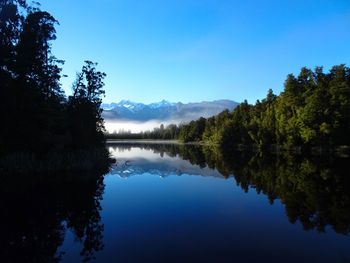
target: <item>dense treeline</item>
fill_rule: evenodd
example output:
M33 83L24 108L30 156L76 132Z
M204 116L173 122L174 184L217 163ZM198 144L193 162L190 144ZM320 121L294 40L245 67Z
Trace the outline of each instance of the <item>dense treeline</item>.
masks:
M226 147L232 147L239 144L260 146L279 145L286 147L299 146L329 146L350 145L350 69L343 64L332 68L329 73L324 73L322 68L318 67L313 71L304 67L296 78L290 73L285 82L285 90L277 97L270 89L266 98L251 105L244 101L233 112L225 111L216 116L206 120L202 118L181 127L178 138L186 142L191 141L202 141Z
M155 128L151 131L146 131L138 133L132 133L131 131L125 132L127 131L123 131L116 133L106 133L105 135L107 139L130 139L128 140L137 139L145 139L166 140L173 140L178 138L179 137L180 129L182 129L178 125L172 124L169 125L165 127L162 123L159 128L157 127Z
M343 64L332 68L329 73L324 73L322 68L318 67L313 71L304 67L296 78L292 73L286 78L284 91L277 97L270 89L266 97L252 105L245 101L231 112L226 110L216 116L207 119L201 118L188 124L163 126L150 131L137 134L128 133L116 134L109 134L107 138L122 139L176 139L186 142L201 142L218 145L224 148L233 148L239 145L253 145L260 149L276 145L286 148L292 148L330 147L346 145L350 146L350 69Z
M0 91L1 95L0 112L2 127L0 131L0 152L4 153L20 151L33 152L41 154L52 151L84 149L104 145L104 129L100 106L101 102L101 96L105 93L102 89L104 85L103 81L105 74L96 70L96 64L88 61L84 65L81 72L77 74L77 79L73 86L73 94L67 98L62 90L60 82L62 61L56 58L52 53L51 44L56 38L55 26L59 23L52 15L34 6L30 6L23 0L0 0Z

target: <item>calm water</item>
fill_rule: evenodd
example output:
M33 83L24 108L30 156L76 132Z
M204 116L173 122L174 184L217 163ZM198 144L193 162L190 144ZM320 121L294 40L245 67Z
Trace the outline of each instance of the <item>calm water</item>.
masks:
M118 159L108 175L93 174L83 175L54 175L36 179L4 180L0 189L3 202L1 221L2 235L0 239L2 262L148 262L350 262L350 201L348 160L321 160L297 159L289 157L275 159L267 156L225 155L214 150L191 146L115 144L109 146L109 151Z

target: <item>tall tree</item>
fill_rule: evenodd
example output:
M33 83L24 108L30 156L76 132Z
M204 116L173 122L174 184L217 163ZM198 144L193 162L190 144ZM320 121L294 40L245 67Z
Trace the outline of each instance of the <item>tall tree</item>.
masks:
M58 145L58 141L63 132L63 103L65 99L60 83L61 74L61 69L58 65L64 62L58 60L52 55L50 42L56 39L55 25L58 23L49 13L34 9L35 11L29 13L24 21L22 30L16 50L17 54L16 68L18 91L22 96L19 96L20 104L26 115L26 117L21 116L19 125L31 140L31 144L36 145L43 145L44 149L54 145Z
M105 131L103 119L101 115L102 113L101 105L102 101L102 97L105 93L103 89L104 84L103 80L107 74L96 70L97 64L90 61L85 61L85 65L83 67L81 72L77 74L77 79L73 87L73 95L69 97L67 111L69 122L69 127L72 137L72 144L76 147L88 147L91 145L96 145L104 143L104 131Z
M14 68L16 64L16 48L21 30L24 17L20 12L20 6L17 1L7 0L0 0L0 95L0 110L1 122L7 127L0 129L0 146L2 150L7 150L9 142L8 138L11 137L12 132L10 127L14 127L14 113L16 109L16 99L17 93L15 89L15 79ZM20 1L22 5L25 6L25 2Z

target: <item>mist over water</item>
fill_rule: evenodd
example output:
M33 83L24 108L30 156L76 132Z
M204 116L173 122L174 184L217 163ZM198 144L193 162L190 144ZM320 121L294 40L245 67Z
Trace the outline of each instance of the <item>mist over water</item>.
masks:
M198 102L183 104L185 103L171 103L164 101L158 103L148 104L138 103L122 100L120 103L103 104L104 110L102 114L105 121L106 130L111 133L123 131L124 132L139 133L139 132L152 130L157 127L159 128L162 123L165 126L172 124L188 123L191 121L200 119L201 117L208 118L216 115L225 110L232 110L239 104L229 100L207 101Z
M172 124L176 124L185 123L185 122L178 120L165 120L167 121L161 120L139 121L131 121L121 120L115 121L107 120L105 123L105 127L108 133L129 132L134 133L138 133L152 130L155 128L159 128L162 123L165 126Z

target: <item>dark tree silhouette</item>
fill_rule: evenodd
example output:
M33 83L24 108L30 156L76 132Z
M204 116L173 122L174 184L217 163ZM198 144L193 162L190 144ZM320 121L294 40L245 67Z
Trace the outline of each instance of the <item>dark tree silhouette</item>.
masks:
M42 156L46 156L48 152L60 152L64 154L72 150L100 147L104 145L104 131L103 120L101 116L101 97L104 93L103 88L103 78L107 75L94 69L97 64L87 61L73 86L73 95L67 99L60 85L62 60L57 59L52 53L51 44L56 38L55 26L59 23L53 16L37 7L27 5L25 0L0 0L0 7L0 101L0 109L1 123L5 124L0 128L0 154L5 154L16 152L27 152Z
M102 89L104 85L103 80L106 75L107 74L97 71L95 67L97 64L86 60L86 65L83 66L81 73L78 73L76 82L73 87L73 95L69 97L67 108L69 128L72 138L72 144L76 147L87 147L91 145L100 145L104 143L104 125L102 115L101 117L102 110L100 106L102 102L101 96L105 94Z

